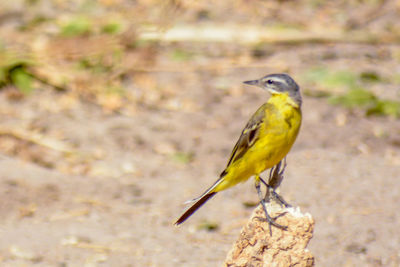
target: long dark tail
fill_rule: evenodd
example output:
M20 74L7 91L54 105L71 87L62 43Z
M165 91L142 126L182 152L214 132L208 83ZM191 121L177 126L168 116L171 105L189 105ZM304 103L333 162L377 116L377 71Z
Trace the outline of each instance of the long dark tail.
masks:
M175 225L179 225L185 221L198 209L216 194L218 192L211 192L205 194L200 198L186 211L184 213L175 223Z

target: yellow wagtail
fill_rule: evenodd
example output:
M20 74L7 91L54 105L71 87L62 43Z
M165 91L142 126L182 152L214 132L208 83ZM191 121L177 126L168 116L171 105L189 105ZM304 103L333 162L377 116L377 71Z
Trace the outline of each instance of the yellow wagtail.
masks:
M260 188L260 180L269 188L272 187L264 181L260 176L262 172L277 165L275 169L280 169L281 160L286 156L295 141L299 131L301 123L301 108L302 100L299 87L295 81L287 74L271 74L257 80L245 81L244 84L255 85L269 91L272 94L268 101L257 110L248 122L243 131L232 152L226 168L221 174L219 179L207 190L198 198L191 201L195 203L174 223L177 225L181 224L206 202L218 192L226 189L244 181L248 180L251 176L255 175L255 185L269 225L271 234L271 224L281 229L288 228L277 223L269 216L265 205L265 201ZM286 206L289 205L273 191L278 200ZM284 166L282 171L278 174L283 175Z

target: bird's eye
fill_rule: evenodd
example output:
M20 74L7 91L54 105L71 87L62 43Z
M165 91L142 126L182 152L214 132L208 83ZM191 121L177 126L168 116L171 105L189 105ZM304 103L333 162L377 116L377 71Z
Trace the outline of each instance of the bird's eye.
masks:
M273 84L273 80L270 79L265 82L268 84Z

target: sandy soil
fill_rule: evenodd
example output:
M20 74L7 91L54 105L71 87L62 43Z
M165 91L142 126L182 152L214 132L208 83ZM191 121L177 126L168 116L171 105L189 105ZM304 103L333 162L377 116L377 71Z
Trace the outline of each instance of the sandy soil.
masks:
M36 23L32 14L25 15L24 1L17 13L2 17L0 34L7 40L28 44L35 39L34 48L40 50L57 64L42 73L52 81L61 80L64 73L71 79L64 92L37 82L32 93L23 97L11 85L0 89L0 266L220 266L258 201L252 180L219 194L179 228L172 224L185 208L184 202L198 196L218 178L241 131L250 116L270 96L259 89L243 85L241 81L258 78L272 72L288 72L298 81L304 94L303 115L304 119L299 137L288 157L288 167L279 192L287 201L312 215L316 222L315 234L308 247L315 256L317 266L400 266L400 216L398 210L400 199L400 120L392 117L367 117L361 108L352 110L329 104L326 97L316 97L320 89L325 92L333 88L321 88L318 83L307 81L305 73L317 65L358 74L367 71L380 75L378 81L362 84L367 89L383 99L400 100L398 81L400 47L387 33L384 45L376 42L352 43L347 41L264 44L248 47L230 43L150 43L149 47L126 47L118 69L111 64L111 75L103 70L110 66L81 60L97 45L101 60L111 60L102 54L114 55L116 39L112 35L110 43L89 38L90 34L70 38L60 38L41 47L61 20L46 28L46 20ZM260 7L247 1L239 1L233 9L232 23L258 23L262 28L266 22L285 20L306 30L336 24L327 30L335 31L339 27L363 28L363 19L375 10L366 5L363 10L349 6L344 12L343 3L314 6L301 5L301 16L291 16L297 1L272 1ZM175 9L189 9L181 20L223 23L232 6L224 2L219 6L182 4ZM385 4L366 25L372 34L397 28L384 27L388 21L395 26L396 9ZM42 0L37 8L50 21L58 17L47 1ZM112 79L124 92L102 92L100 87ZM342 25L341 12L354 19L351 25ZM32 20L32 25L24 29L19 26ZM121 1L99 1L112 5ZM67 7L55 5L64 12ZM143 10L132 4L131 9ZM108 6L99 11L106 13Z
M0 160L1 170L1 228L0 253L3 266L184 266L219 266L252 210L244 203L255 203L258 199L251 181L218 195L180 228L174 227L172 223L184 208L182 202L198 195L216 179L226 162L229 152L251 112L267 98L267 94L255 88L243 88L243 93L236 96L222 95L220 91L212 89L206 90L199 87L185 89L187 94L201 95L195 98L200 107L197 112L177 112L161 110L144 109L133 116L106 114L98 107L77 102L67 111L60 112L52 105L61 95L47 90L38 91L28 98L16 103L8 101L1 93L2 125L10 128L22 125L33 125L45 129L49 136L62 133L64 143L70 145L71 152L65 154L41 145L27 144L22 149L38 162L51 162L55 165L50 168L21 159L24 155L19 157L2 155ZM309 249L316 255L317 266L397 266L400 262L398 251L400 239L397 223L400 219L397 210L400 199L398 174L400 121L384 118L367 118L327 104L322 100L304 97L304 121L299 139L288 157L288 168L281 189L282 195L291 203L312 214L316 221L315 235ZM63 166L77 157L83 162L81 168L86 169L87 176L64 172ZM258 77L261 71L251 75L247 73L227 82L237 84L242 79ZM175 155L176 150L186 154L194 153L188 163ZM218 225L217 230L209 231L200 226L205 223ZM3 143L13 137L2 135Z

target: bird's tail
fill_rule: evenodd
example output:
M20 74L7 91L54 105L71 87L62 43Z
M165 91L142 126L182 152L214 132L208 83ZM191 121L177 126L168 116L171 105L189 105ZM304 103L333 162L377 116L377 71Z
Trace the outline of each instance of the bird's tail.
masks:
M223 177L222 175L226 175L223 173L220 178L209 188L199 197L192 200L186 202L185 204L192 203L194 203L190 208L185 211L183 215L175 222L175 225L178 225L182 223L188 219L192 214L204 204L215 195L218 191L215 191L217 186L223 181Z
M218 192L211 192L205 194L201 197L198 199L196 199L196 202L187 210L184 213L175 223L175 225L179 225L185 221L198 209L204 204Z

